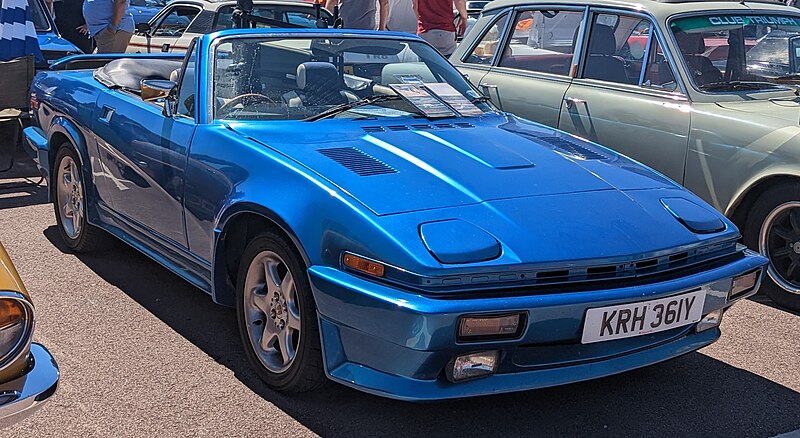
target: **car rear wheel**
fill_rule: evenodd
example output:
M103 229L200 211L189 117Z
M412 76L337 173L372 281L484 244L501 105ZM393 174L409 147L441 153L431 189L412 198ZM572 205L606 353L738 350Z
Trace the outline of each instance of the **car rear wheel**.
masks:
M52 174L53 188L53 201L58 228L63 241L69 249L75 252L87 252L97 248L104 236L102 230L89 224L87 218L86 187L82 175L80 161L76 152L68 142L58 149Z
M764 279L761 290L777 303L792 310L800 310L800 184L780 184L767 189L757 200L748 216L744 231L745 242L749 247L757 250L769 259L768 278Z
M237 280L237 312L240 334L247 357L261 379L275 390L286 392L302 392L315 389L325 383L316 310L304 264L292 245L282 236L269 231L253 238L243 253Z

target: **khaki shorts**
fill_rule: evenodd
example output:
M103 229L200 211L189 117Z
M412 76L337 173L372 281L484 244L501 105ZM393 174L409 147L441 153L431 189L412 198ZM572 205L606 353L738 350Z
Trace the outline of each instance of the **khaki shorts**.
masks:
M96 46L94 53L124 53L133 34L129 32L123 31L111 32L107 26L93 36Z
M435 47L440 53L446 57L449 57L454 51L456 47L456 37L455 32L444 31L444 30L433 29L419 34L419 36Z

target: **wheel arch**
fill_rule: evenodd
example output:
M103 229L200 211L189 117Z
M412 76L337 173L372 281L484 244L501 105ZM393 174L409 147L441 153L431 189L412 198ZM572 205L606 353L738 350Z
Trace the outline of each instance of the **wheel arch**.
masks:
M212 262L212 297L215 302L222 305L235 306L235 282L241 256L248 242L256 235L265 231L277 232L287 238L293 245L305 266L310 266L310 260L299 239L287 222L279 215L273 211L261 205L247 202L242 202L230 206L223 213L214 232L214 240Z
M771 187L781 184L795 183L800 184L800 173L782 172L760 175L742 186L725 211L725 215L739 227L741 231L744 227L749 212L761 194Z
M87 145L83 136L79 129L69 120L63 117L55 117L48 131L48 165L51 178L53 178L55 166L55 158L61 145L68 141L75 149L81 162L80 163L84 178L84 181L88 181L87 177L91 177L91 172L88 172L84 165L89 162ZM51 183L51 190L48 191L52 201L52 187L55 185Z

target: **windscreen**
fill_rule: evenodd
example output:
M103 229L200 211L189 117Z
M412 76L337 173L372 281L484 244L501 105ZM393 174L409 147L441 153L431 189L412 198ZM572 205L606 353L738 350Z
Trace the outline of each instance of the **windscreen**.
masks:
M696 87L702 91L711 92L775 90L781 88L783 83L796 83L800 78L800 17L785 15L770 15L743 14L739 15L706 15L675 19L670 26L691 79Z
M34 26L37 32L43 32L50 31L51 29L49 21L47 20L46 13L39 1L40 0L28 0L30 7L32 19Z
M369 38L251 38L227 39L217 46L214 55L213 105L215 119L298 120L326 117L339 118L423 117L474 116L493 109L480 95L436 50L424 43L405 40Z

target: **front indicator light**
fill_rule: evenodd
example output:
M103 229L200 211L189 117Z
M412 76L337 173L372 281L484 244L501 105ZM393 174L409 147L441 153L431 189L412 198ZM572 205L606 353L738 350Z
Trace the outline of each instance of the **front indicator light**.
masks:
M499 354L498 350L473 353L457 356L450 362L446 368L447 379L454 383L485 376L493 374L496 370Z
M524 327L525 313L521 312L520 313L486 316L465 316L460 319L457 340L461 342L516 338L520 335Z
M4 364L8 360L13 357L20 351L21 345L25 342L29 335L31 322L30 315L23 302L12 298L2 298L0 301L0 365Z
M756 270L739 276L733 279L732 286L728 296L728 301L754 290L759 281L760 270Z
M695 332L698 333L719 326L721 322L724 310L725 309L719 309L709 313L702 318L696 325Z
M16 324L24 322L26 314L24 307L19 301L10 299L2 299L0 302L0 331L16 325Z
M384 276L385 268L383 264L360 257L346 252L343 256L343 264L347 267L366 274L374 276L380 277Z

